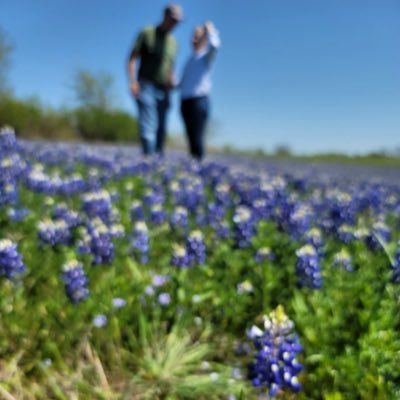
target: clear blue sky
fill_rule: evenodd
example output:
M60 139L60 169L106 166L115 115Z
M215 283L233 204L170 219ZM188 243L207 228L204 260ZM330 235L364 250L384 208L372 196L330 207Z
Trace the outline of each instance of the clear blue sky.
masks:
M212 19L221 32L222 46L215 62L212 107L214 134L212 141L217 144L230 144L243 149L263 148L269 152L279 144L285 144L298 153L337 151L349 153L361 153L382 149L390 150L400 146L400 0L181 0L186 18L174 31L180 47L175 71L178 76L190 51L189 41L194 25ZM0 0L0 25L15 46L9 78L15 94L21 97L34 95L50 106L72 105L72 93L69 87L74 72L80 67L95 73L103 71L114 76L116 99L120 106L136 115L136 107L130 98L127 85L126 62L131 44L142 26L159 22L167 1L103 0ZM175 93L170 117L170 131L183 132L178 108L179 98Z

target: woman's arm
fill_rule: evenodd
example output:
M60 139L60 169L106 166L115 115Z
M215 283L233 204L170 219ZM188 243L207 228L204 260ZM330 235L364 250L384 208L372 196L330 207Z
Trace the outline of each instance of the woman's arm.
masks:
M204 23L205 31L208 43L208 49L206 57L210 63L214 58L221 43L219 33L212 22L208 21Z

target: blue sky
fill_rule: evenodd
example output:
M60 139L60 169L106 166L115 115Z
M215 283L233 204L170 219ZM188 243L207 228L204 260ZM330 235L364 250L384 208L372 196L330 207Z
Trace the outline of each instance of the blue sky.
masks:
M212 101L212 136L209 141L219 145L229 144L242 149L262 148L271 152L277 145L285 144L298 153L338 151L353 154L358 154L382 149L391 150L400 146L400 0L181 0L186 19L173 32L180 46L175 70L178 76L190 51L189 41L194 25L212 19L221 32L222 45L214 67ZM129 96L126 69L127 54L140 28L160 21L166 1L104 0L0 0L0 25L15 46L9 78L15 94L20 97L37 96L47 105L55 107L73 105L73 95L69 87L75 70L83 68L95 73L102 71L112 74L115 81L115 98L119 105L136 116L136 107ZM178 94L174 94L169 122L170 132L182 133Z

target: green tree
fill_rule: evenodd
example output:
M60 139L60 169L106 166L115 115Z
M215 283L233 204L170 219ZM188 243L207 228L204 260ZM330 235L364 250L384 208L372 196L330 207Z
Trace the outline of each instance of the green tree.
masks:
M90 108L95 108L103 110L110 110L113 106L113 91L114 81L112 76L105 72L100 72L95 74L83 69L79 69L75 74L73 78L72 89L79 107Z
M6 35L0 26L0 95L9 94L10 90L8 83L7 76L10 64L10 58L13 48Z
M117 108L114 103L114 79L109 73L101 72L96 74L80 68L75 74L73 80L72 87L78 107L72 113L72 120L76 133L85 140L139 142L139 138L137 121L128 113Z

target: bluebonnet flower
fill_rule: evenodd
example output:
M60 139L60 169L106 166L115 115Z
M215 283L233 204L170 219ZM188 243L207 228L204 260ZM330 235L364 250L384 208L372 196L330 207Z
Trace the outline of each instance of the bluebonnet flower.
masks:
M152 285L155 287L159 287L163 286L170 281L170 277L167 275L155 274L152 278Z
M171 214L170 219L171 226L174 228L178 228L185 229L188 227L188 212L186 208L179 206L177 206L173 211Z
M135 252L139 254L140 262L144 264L148 262L149 254L149 238L147 224L143 221L139 221L135 223L135 224L132 236L130 240L131 245Z
M343 243L348 244L355 240L355 232L353 227L349 225L345 224L341 225L337 230L338 237Z
M201 205L204 199L204 186L200 178L196 176L190 175L181 175L178 181L172 181L170 184L169 189L173 199L176 205L180 205L193 212Z
M240 248L243 248L249 246L252 238L256 232L255 225L251 210L245 206L240 206L236 208L235 213L233 217L234 227L234 236L236 245Z
M312 213L311 209L308 205L297 202L295 202L292 207L288 220L288 224L290 233L292 237L297 238L303 235L310 229Z
M7 204L13 205L17 204L19 195L17 187L17 183L15 179L10 181L2 182L0 180L0 206Z
M70 244L71 240L71 233L69 228L67 224L63 219L54 220L48 219L39 222L38 227L38 235L41 244L53 246L58 245L66 245Z
M79 244L81 245L80 250L84 253L87 249L93 256L92 265L98 265L102 264L107 265L111 264L115 254L115 249L114 245L112 241L112 236L108 227L103 223L101 219L95 217L87 227L87 233L84 237L84 241Z
M110 194L105 190L100 191L87 193L83 197L83 209L90 219L96 218L97 217L101 219L102 221L107 222L110 220L112 205Z
M367 245L370 250L375 250L379 248L380 246L379 240L381 240L385 242L389 242L391 238L391 232L388 226L382 221L379 221L374 223L371 230L365 239Z
M183 268L190 267L191 265L191 259L189 256L185 247L175 244L173 250L173 254L171 260L171 265L172 265Z
M117 297L112 299L112 306L115 308L121 308L125 306L126 304L126 300L122 298Z
M213 226L214 228L215 234L217 238L221 239L225 239L230 237L231 233L231 230L229 224L225 221L219 221Z
M3 153L7 153L16 151L17 145L17 143L14 129L13 128L8 126L5 126L0 129L0 155Z
M268 201L266 198L258 198L256 199L255 199L252 205L252 209L254 214L254 217L257 221L262 220L267 220L271 217L271 212Z
M10 208L7 214L11 221L16 222L23 220L24 218L30 214L30 210L26 208L14 209L16 208Z
M324 251L323 248L325 243L322 237L322 233L320 229L315 227L306 232L305 237L305 242L308 244L312 245L317 251L320 256L323 255Z
M274 255L269 247L262 247L258 249L255 256L255 261L256 263L260 263L266 260L270 260L271 262L274 258Z
M160 305L164 306L168 305L171 301L171 298L169 294L165 292L158 294L158 301Z
M80 240L79 238L77 241L77 250L78 254L89 254L91 250L91 237L86 227L83 227L79 229Z
M355 221L356 213L356 205L353 197L348 193L342 191L336 190L332 190L327 193L327 198L326 205L328 212L330 223L329 230L333 232L337 231L338 227L344 224L350 225L354 225Z
M254 289L253 285L252 284L249 280L245 280L237 285L237 293L240 295L244 294L248 294L253 293Z
M63 266L63 271L62 278L65 284L65 289L68 296L72 303L78 303L86 299L89 295L89 291L87 287L88 279L83 269L83 265L76 260L72 260Z
M132 222L145 220L144 219L144 212L142 202L138 200L136 200L132 202L130 210L131 220Z
M52 216L55 219L61 220L62 218L69 228L77 227L80 223L81 225L82 220L78 212L69 209L67 205L65 204L57 204L53 211Z
M322 278L319 257L317 252L312 245L307 244L296 251L297 258L296 267L296 273L299 279L298 283L302 288L304 286L317 289L321 287L322 283Z
M188 235L186 242L186 251L192 265L196 264L200 265L205 263L206 257L206 249L202 232L198 230L194 230Z
M334 255L333 264L332 262L332 267L337 267L339 266L343 268L347 271L353 271L352 259L349 253L344 249L342 249L342 250Z
M95 327L100 328L105 326L106 324L107 326L108 321L107 317L103 314L99 314L94 317L92 322Z
M301 388L297 376L304 367L297 360L298 355L303 349L299 342L298 336L293 333L294 324L285 314L282 306L278 306L278 308L269 315L264 317L264 330L254 326L248 332L248 336L252 340L256 350L253 361L249 366L249 375L253 385L262 392L266 390L269 396L273 397L283 390L288 389L298 392Z
M147 207L151 207L157 204L163 204L164 202L164 194L160 191L162 190L154 190L150 188L148 188L145 192L143 196L143 202Z
M157 224L157 225L161 224L165 222L167 217L165 210L163 208L162 204L155 204L151 207L150 212L150 220L153 224Z
M17 245L8 239L2 239L0 242L0 277L4 277L10 280L14 280L18 276L25 272L26 268L22 260L22 256L18 253Z
M229 206L231 203L231 188L229 184L227 183L221 183L223 182L219 183L215 186L215 190L214 192L217 203L225 206Z
M214 227L223 219L226 213L226 209L224 205L223 204L215 203L210 203L207 208L207 223Z
M125 235L125 229L123 225L121 224L111 224L111 225L109 228L109 232L112 238L118 238L120 239L124 237Z
M153 296L155 294L155 290L153 286L151 285L147 285L144 291L144 293L148 296Z
M54 194L55 190L49 176L44 173L44 168L42 164L35 164L28 174L26 178L26 186L31 190L37 193Z
M57 189L57 192L62 195L67 196L71 196L75 194L84 192L86 190L87 186L83 178L80 174L76 173L69 176L68 176L61 180Z

